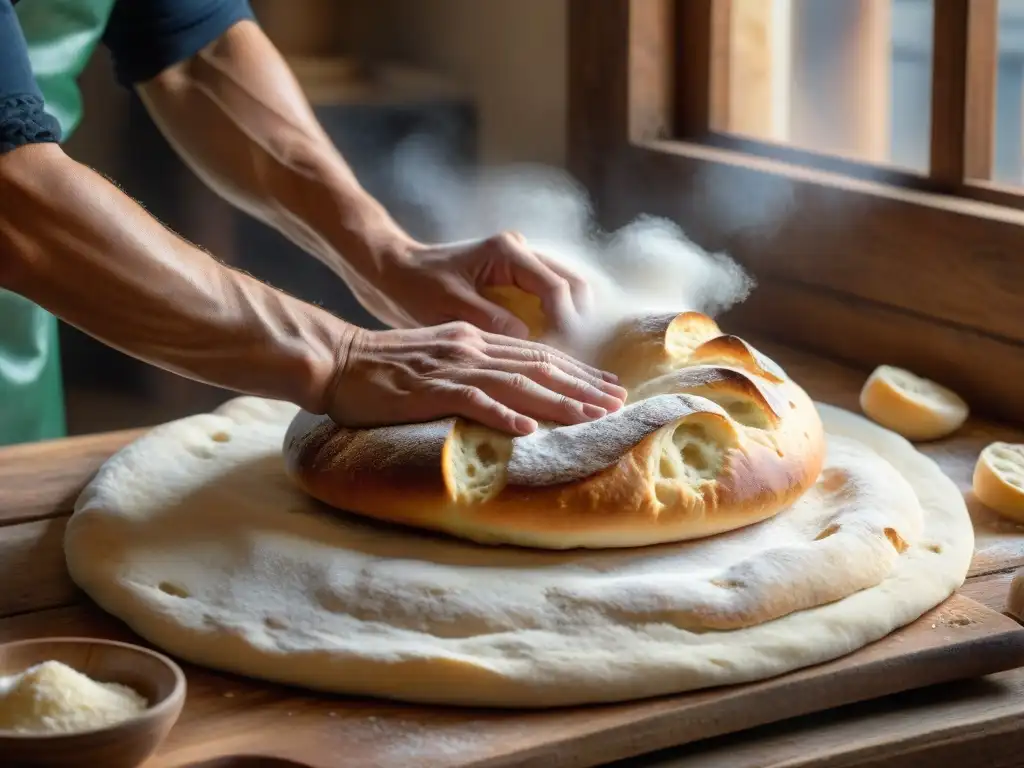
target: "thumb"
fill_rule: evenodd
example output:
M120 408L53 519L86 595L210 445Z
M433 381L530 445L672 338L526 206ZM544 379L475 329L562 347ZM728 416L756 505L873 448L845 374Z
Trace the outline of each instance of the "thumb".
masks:
M452 312L456 319L468 322L484 331L524 340L529 338L529 330L526 324L509 311L494 303L489 301L479 294L471 290L459 291L457 298L457 303Z

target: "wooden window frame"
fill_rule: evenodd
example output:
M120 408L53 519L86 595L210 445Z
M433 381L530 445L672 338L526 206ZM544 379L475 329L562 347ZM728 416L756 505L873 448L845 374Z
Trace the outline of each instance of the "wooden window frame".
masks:
M979 110L994 114L994 55L972 54L994 33L996 0L935 0L931 173L918 175L793 149L726 137L713 130L727 97L722 81L727 0L570 0L568 166L589 191L602 226L613 229L640 214L664 216L678 222L692 240L708 250L727 252L750 270L759 284L749 299L721 319L731 328L788 343L868 368L883 363L905 366L959 390L978 412L1024 423L1024 214L1017 194L966 177L987 175L992 153L992 120L977 120Z

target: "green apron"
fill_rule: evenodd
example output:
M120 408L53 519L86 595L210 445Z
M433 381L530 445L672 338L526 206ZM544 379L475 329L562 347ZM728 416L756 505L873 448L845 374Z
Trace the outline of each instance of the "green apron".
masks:
M0 445L28 442L65 436L65 424L62 380L58 343L57 320L53 315L21 297L0 289ZM21 0L14 6L29 46L29 55L35 76L45 99L47 111L60 122L64 141L69 138L81 119L82 107L77 80L94 52L104 31L115 0Z

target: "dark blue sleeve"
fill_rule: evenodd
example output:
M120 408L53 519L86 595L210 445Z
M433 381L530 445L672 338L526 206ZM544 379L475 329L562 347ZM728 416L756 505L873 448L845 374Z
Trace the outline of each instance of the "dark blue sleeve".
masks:
M55 118L45 112L43 98L31 69L26 41L10 0L0 0L0 155L27 144L45 142L56 142L60 140L60 127Z
M151 79L168 67L192 57L223 34L238 21L255 18L247 0L117 0L102 40L113 57L117 79L122 85L129 86Z

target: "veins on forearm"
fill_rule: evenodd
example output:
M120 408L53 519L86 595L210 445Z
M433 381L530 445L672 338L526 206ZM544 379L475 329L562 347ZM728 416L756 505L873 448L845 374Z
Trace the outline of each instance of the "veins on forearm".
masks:
M275 290L244 273L229 268L161 226L137 204L93 172L67 158L53 157L54 151L31 149L4 189L10 202L0 212L0 251L12 255L13 268L7 271L4 284L89 334L133 356L194 379L247 393L287 399L306 405L322 399L321 384L333 371L335 351L348 326L329 314Z
M276 49L256 25L243 21L191 60L170 69L140 88L140 93L159 126L182 157L208 185L232 203L274 227L349 280L354 272L368 279L376 270L375 255L383 248L408 239L383 208L362 187L317 120L299 84Z

